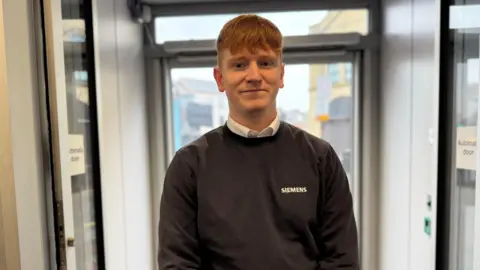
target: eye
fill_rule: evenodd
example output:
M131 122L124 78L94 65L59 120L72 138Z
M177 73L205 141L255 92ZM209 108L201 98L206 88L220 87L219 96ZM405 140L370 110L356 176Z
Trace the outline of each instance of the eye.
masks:
M241 63L234 63L234 67L237 69L241 69L245 67L246 65L245 64L240 62Z
M230 68L236 70L240 70L245 69L247 65L245 61L233 61L232 63L231 61Z
M275 62L270 60L263 60L259 62L259 66L266 67L270 67L275 65Z

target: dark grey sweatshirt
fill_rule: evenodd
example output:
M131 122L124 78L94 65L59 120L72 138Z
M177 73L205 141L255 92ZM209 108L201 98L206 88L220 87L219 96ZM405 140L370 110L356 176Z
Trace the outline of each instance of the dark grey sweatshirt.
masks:
M166 173L160 209L158 262L160 270L172 269L231 270L329 270L339 269L358 270L358 248L356 222L354 218L352 198L346 175L336 154L328 143L282 121L278 131L274 136L259 138L244 138L230 131L226 125L211 131L177 152Z

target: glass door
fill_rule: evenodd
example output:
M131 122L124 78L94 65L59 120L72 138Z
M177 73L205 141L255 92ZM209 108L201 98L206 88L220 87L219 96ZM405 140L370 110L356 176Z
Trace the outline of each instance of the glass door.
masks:
M51 133L51 146L53 175L54 219L57 269L80 270L88 270L105 269L102 236L100 183L95 92L95 84L91 13L91 1L43 0L45 41L44 48L47 70L46 74L49 117L49 129Z
M357 125L359 121L359 109L356 101L359 95L354 74L356 67L354 63L353 54L346 59L336 60L304 62L294 61L285 65L285 87L279 91L277 99L277 106L280 119L305 130L314 135L327 141L332 145L346 170L355 202L355 210L358 222L359 191L358 163L359 149L355 142L359 132ZM196 139L208 131L224 124L228 117L228 102L224 93L219 92L213 76L213 66L209 67L169 67L170 86L169 91L171 127L171 136L170 143L174 146L170 154L170 159L178 149Z
M480 269L480 190L476 185L479 175L477 171L480 161L478 157L477 142L480 135L478 131L480 118L478 116L479 109L480 77L480 49L479 45L480 37L480 21L477 16L480 12L480 0L454 0L450 10L450 32L453 43L453 70L454 102L453 118L454 124L454 165L451 192L450 261L449 269L468 270Z

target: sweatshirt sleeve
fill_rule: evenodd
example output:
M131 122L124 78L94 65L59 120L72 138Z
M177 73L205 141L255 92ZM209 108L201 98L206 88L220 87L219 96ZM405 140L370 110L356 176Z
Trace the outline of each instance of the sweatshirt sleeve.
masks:
M358 255L358 243L356 222L354 216L352 196L349 187L348 179L341 163L333 148L329 146L324 162L323 171L320 175L323 175L325 179L325 191L322 205L319 209L319 214L320 226L319 231L321 239L319 249L324 256L320 260L318 264L317 270L359 270Z
M159 233L159 243L158 260L159 270L189 270L200 269L200 262L197 223L197 215L196 180L192 169L182 157L177 152L166 172L160 206Z

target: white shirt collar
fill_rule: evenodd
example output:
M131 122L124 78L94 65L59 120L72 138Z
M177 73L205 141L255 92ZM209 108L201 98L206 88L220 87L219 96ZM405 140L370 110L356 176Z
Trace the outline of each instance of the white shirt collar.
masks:
M227 127L233 132L243 137L251 138L255 138L273 136L278 130L280 125L280 121L277 112L277 115L270 125L261 131L258 131L252 130L240 124L234 120L230 117L228 118L227 123Z

